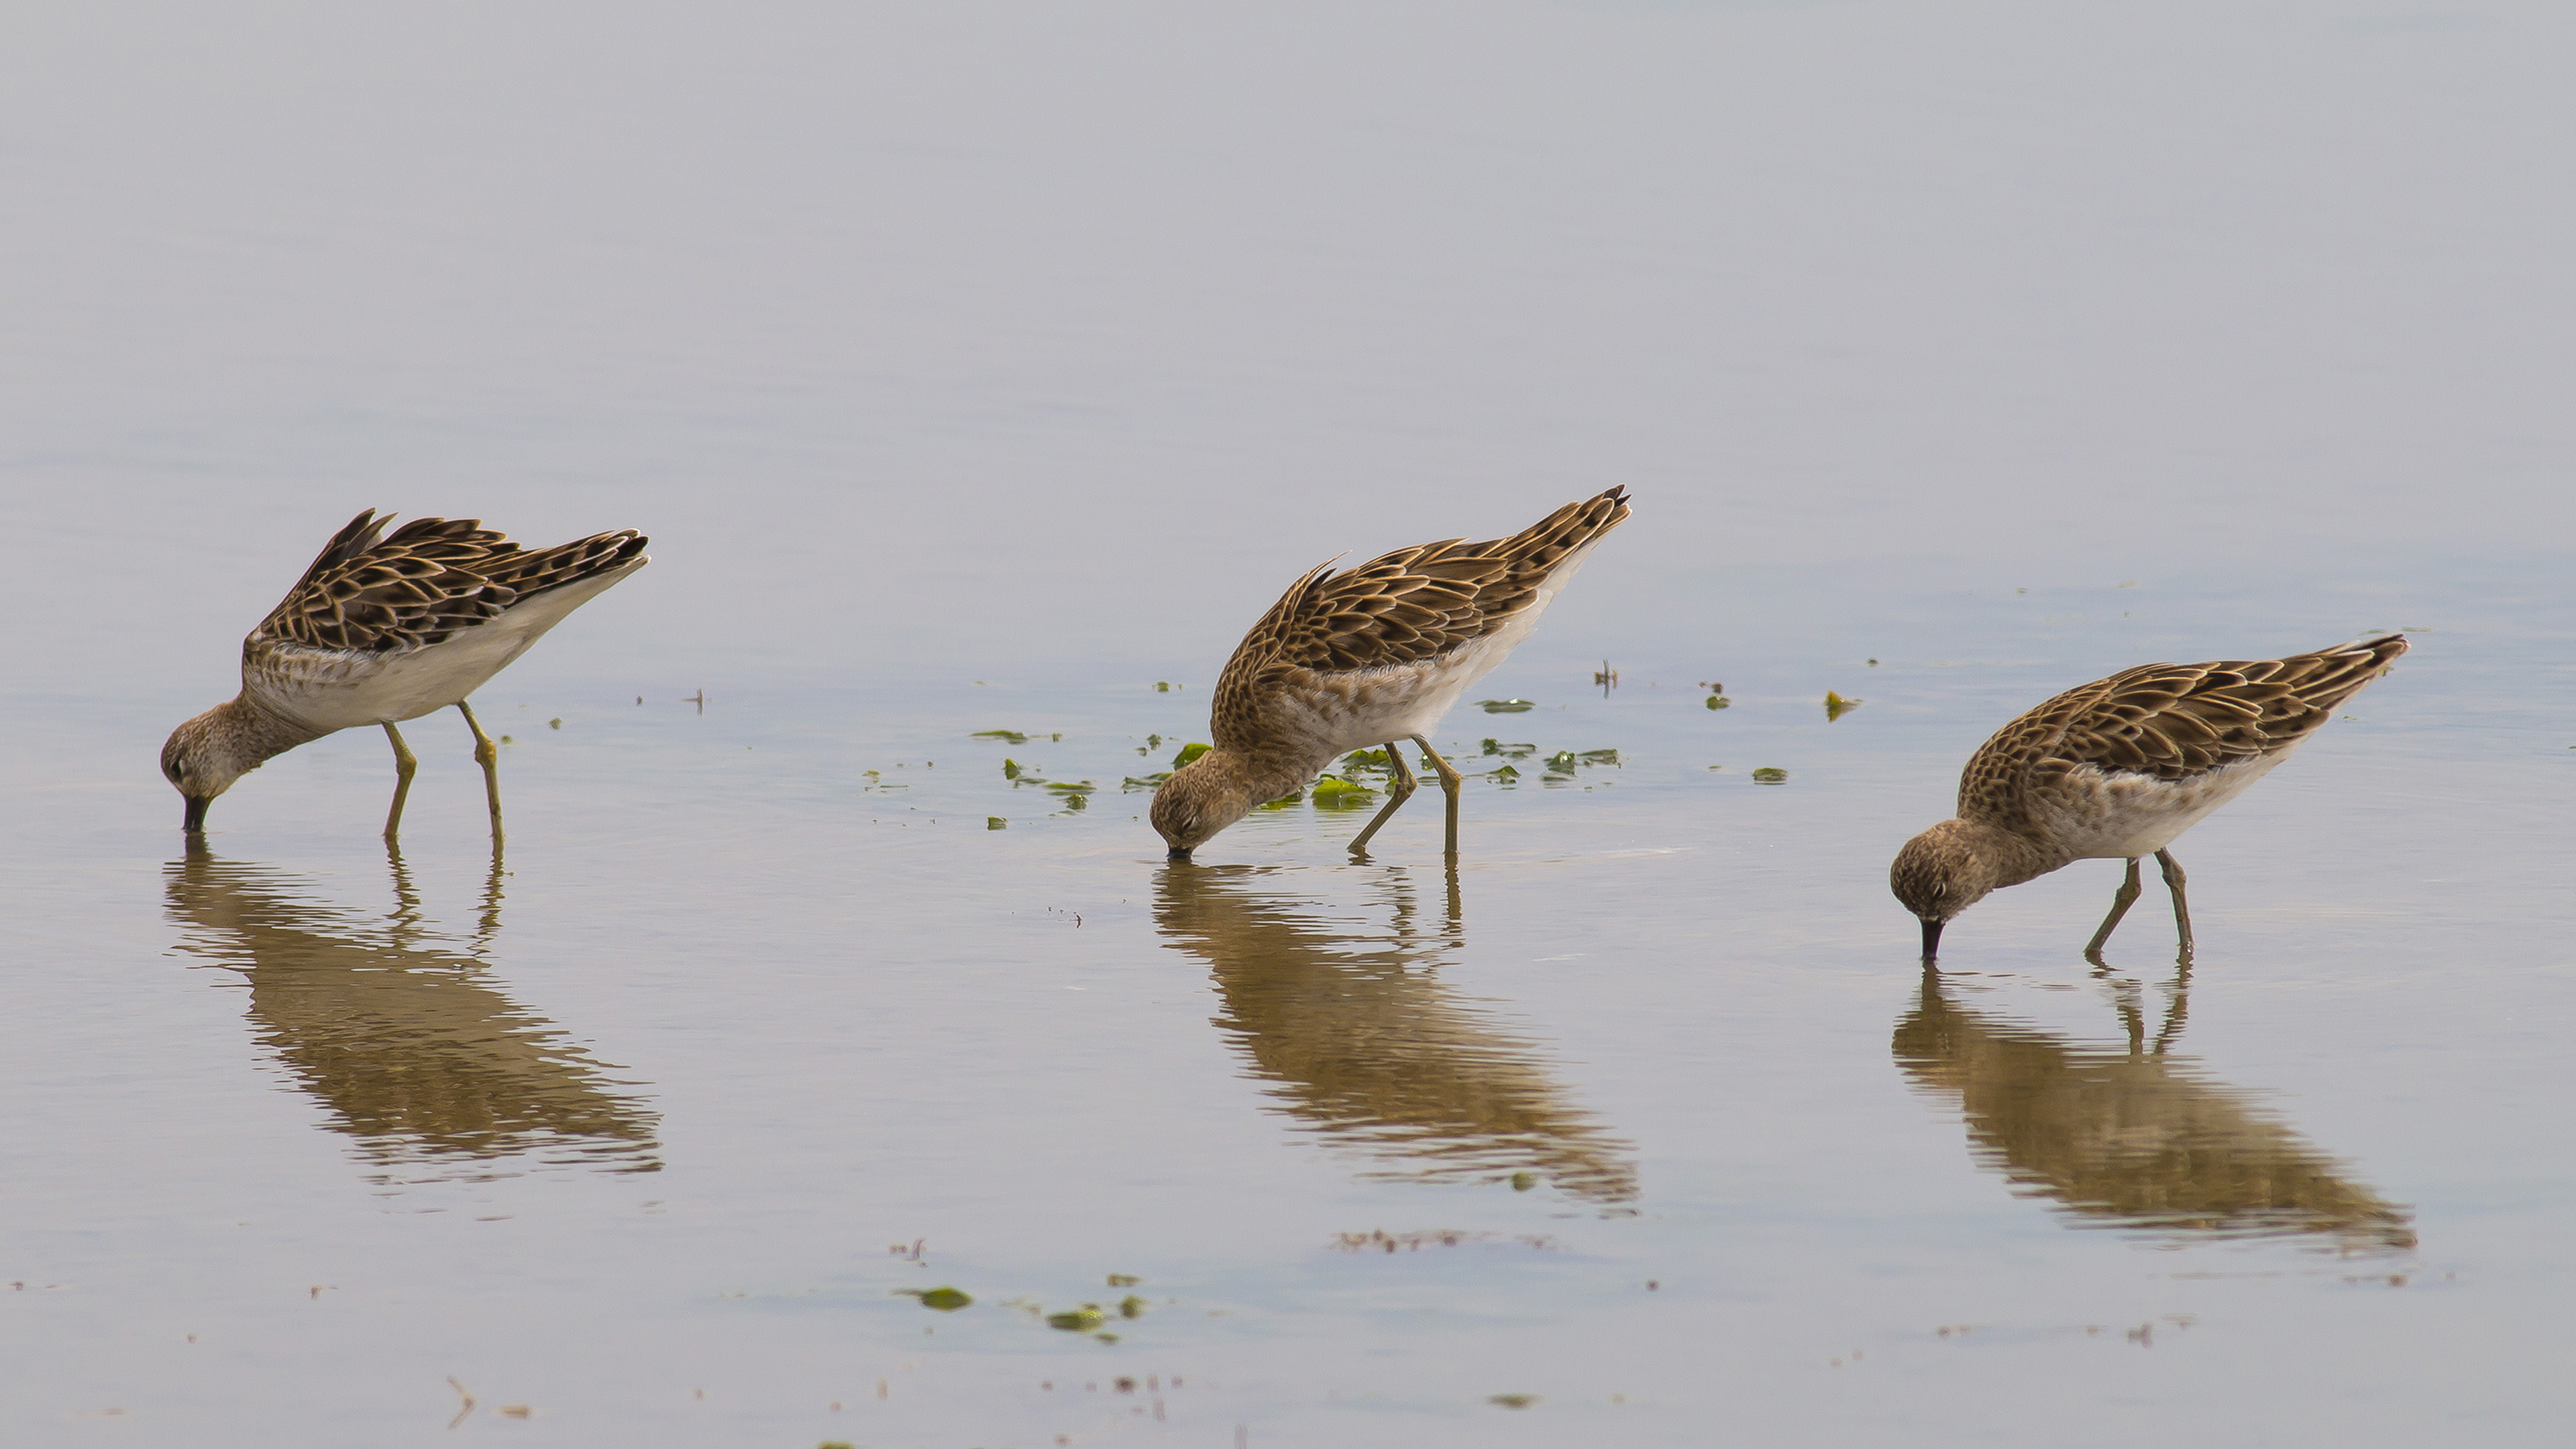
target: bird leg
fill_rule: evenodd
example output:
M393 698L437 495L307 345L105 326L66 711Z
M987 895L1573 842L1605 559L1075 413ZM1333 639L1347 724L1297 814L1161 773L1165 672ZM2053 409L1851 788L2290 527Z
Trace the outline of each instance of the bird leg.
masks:
M1412 740L1422 751L1425 759L1440 776L1446 799L1445 856L1453 860L1458 854L1459 815L1463 775L1438 754L1423 736L1415 735Z
M2179 933L2180 959L2186 968L2194 949L2194 941L2185 895L2186 876L2178 862L2168 851L2159 849L2156 854L2164 880L2172 897Z
M2102 947L2141 892L2139 864L2134 857L2127 861L2126 877L2116 894L2113 906L2085 950L2085 957L2097 965L2103 964L2100 953Z
M385 721L382 726L393 748L397 775L397 787L393 797L383 836L389 843L396 840L406 798L417 768L417 759L408 747L393 722Z
M461 700L456 704L477 740L474 757L482 767L486 778L488 804L493 838L497 844L503 837L502 818L497 773L498 747L482 729L468 704Z
M1347 848L1353 856L1365 858L1365 844L1417 789L1417 779L1402 759L1396 743L1390 741L1386 747L1394 778L1389 801Z

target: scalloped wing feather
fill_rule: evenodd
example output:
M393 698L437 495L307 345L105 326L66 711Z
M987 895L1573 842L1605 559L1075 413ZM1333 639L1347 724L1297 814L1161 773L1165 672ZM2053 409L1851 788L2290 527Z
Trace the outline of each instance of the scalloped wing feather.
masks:
M2007 725L1973 755L1961 778L1960 816L2010 820L2025 814L2029 795L2082 766L2173 781L2187 780L2224 766L2293 750L2331 717L2334 709L2377 677L2409 647L2402 636L2394 635L2277 660L2144 665L2058 695Z
M246 651L263 646L380 654L432 645L495 618L523 598L631 561L647 542L629 529L530 552L476 520L416 519L389 534L369 509L336 534L293 589L245 641Z
M1451 539L1400 549L1337 575L1328 562L1296 581L1248 633L1219 676L1212 724L1219 744L1249 725L1271 687L1300 671L1324 674L1346 673L1430 660L1480 639L1537 599L1539 588L1564 559L1623 522L1631 512L1622 486L1566 505L1519 534L1483 542Z

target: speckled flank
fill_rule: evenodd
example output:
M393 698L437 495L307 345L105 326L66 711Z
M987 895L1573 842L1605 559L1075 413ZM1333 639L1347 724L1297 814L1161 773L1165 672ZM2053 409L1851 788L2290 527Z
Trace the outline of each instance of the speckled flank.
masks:
M2052 790L2032 801L2029 808L2048 840L2069 859L2134 859L2154 854L2270 771L2296 749L2296 741L2272 753L2225 765L2183 780L2168 781L2149 775L2109 771L2088 763L2067 770Z

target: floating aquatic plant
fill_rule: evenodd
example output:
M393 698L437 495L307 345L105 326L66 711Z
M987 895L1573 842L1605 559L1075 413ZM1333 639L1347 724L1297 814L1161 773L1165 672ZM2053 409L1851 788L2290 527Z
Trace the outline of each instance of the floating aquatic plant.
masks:
M1837 720L1844 714L1857 707L1866 701L1846 698L1829 689L1823 703L1829 723Z
M926 1290L905 1288L893 1290L896 1295L915 1297L925 1307L944 1312L954 1312L970 1305L974 1301L971 1296L953 1287L943 1286Z
M1006 829L1008 823L1006 817L992 816L987 816L987 830L999 830Z
M1767 784L1777 784L1786 782L1789 777L1787 770L1773 767L1761 767L1751 771L1751 777L1756 783Z
M1377 792L1367 785L1332 775L1319 777L1309 791L1316 806L1320 808L1353 808L1365 806Z
M1131 791L1142 789L1149 790L1158 788L1163 781L1169 778L1172 772L1167 771L1141 776L1123 777L1122 790Z
M1481 740L1483 756L1501 756L1507 759L1525 758L1535 753L1537 746L1533 743L1506 743L1490 737Z
M1524 712L1535 708L1535 702L1524 699L1513 698L1509 699L1491 699L1478 701L1479 707L1490 713L1515 713Z
M1705 702L1705 707L1710 710L1722 710L1731 707L1731 700L1726 696L1719 694L1711 694Z
M1204 742L1185 744L1174 758L1173 763L1175 770L1186 766L1211 750L1212 746Z
M1029 737L1025 732L1005 729L996 729L974 732L970 738L999 740L1014 745L1025 744Z

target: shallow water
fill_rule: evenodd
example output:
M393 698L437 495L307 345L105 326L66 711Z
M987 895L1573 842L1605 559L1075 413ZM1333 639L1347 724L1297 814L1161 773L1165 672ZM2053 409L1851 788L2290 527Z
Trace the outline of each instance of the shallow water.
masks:
M15 1442L1051 1445L2537 1442L2561 1419L2576 1133L2567 1125L2571 805L2567 198L2544 185L2575 105L2544 62L2567 22L2539 9L2064 15L2042 7L1842 5L1203 13L1160 7L884 15L445 10L432 17L38 11L8 49L8 346L14 699L5 730L12 1048L0 1061L13 1168L0 1187L0 1436ZM1462 861L1444 869L1433 794L1350 860L1367 809L1262 810L1177 867L1139 818L1236 634L1305 566L1455 532L1489 537L1616 479L1639 505L1526 645L1438 737L1470 772ZM428 718L400 854L375 838L391 777L382 739L351 731L282 756L220 801L194 853L151 760L168 726L227 692L236 643L336 524L366 505L484 517L533 543L629 524L654 534L655 565L582 611L477 699L503 747L509 842L491 851L462 723ZM2417 648L2288 764L2183 841L2201 950L2185 974L2151 892L2094 969L2080 958L2117 869L2084 863L1976 906L1927 978L1884 871L1898 843L1948 810L1960 760L2016 709L2132 662L2272 655L2393 628Z

